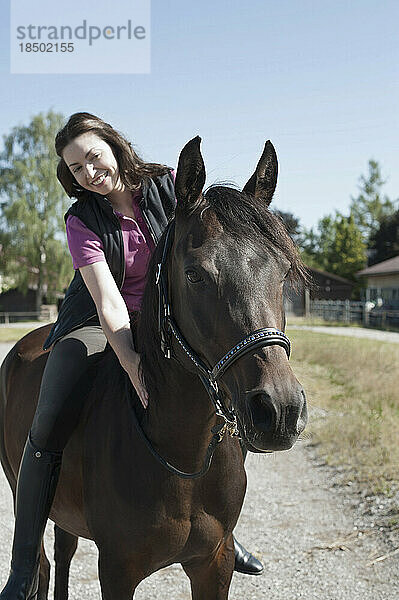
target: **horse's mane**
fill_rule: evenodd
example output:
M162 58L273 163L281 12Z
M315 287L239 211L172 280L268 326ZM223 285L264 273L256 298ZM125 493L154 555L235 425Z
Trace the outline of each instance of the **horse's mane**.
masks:
M293 285L307 281L307 270L301 259L295 244L289 235L281 218L270 211L264 201L245 194L236 189L227 186L215 185L208 188L203 196L190 212L196 211L200 206L203 211L206 207L213 211L225 231L234 236L236 240L245 243L251 243L257 246L261 245L274 253L281 252L292 265L288 277ZM147 274L147 283L144 294L138 327L138 341L144 379L147 387L156 390L156 382L153 373L162 374L161 363L163 357L160 347L158 328L158 288L154 285L157 265L160 261L163 248L164 233L154 251L149 264Z
M158 292L155 280L157 265L161 260L162 253L166 231L162 235L151 257L147 271L147 281L143 297L140 315L138 320L137 333L137 349L141 356L141 363L142 373L147 389L158 389L152 373L162 373L161 364L163 357L160 346L158 327Z
M131 382L127 373L123 368L114 351L109 348L97 364L91 367L86 375L87 389L87 394L94 385L97 392L91 396L93 402L98 402L98 389L101 390L112 402L114 407L118 406L118 402L125 402L126 398L135 411L137 418L141 421L144 410L137 394Z

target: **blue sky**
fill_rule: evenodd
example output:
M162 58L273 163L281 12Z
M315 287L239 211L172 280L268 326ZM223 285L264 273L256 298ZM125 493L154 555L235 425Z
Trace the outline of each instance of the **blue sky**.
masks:
M133 75L11 75L9 65L9 0L2 0L0 10L0 67L2 84L0 94L0 134L4 135L15 125L28 122L32 115L52 108L66 116L81 110L98 114L126 134L145 159L175 165L182 146L197 133L203 138L202 148L208 175L207 184L224 179L242 186L252 173L266 139L271 139L276 148L280 165L279 183L273 203L282 210L293 212L306 227L314 225L320 217L337 209L347 213L351 195L356 195L359 175L366 172L369 158L377 159L388 182L384 189L391 198L399 198L398 142L399 70L399 46L398 39L399 5L397 1L353 0L283 1L255 0L244 2L203 0L199 3L176 0L167 3L153 0L151 6L151 74ZM104 0L87 0L82 5L87 14L95 16ZM38 10L45 11L49 0L35 0ZM116 62L127 58L115 56Z

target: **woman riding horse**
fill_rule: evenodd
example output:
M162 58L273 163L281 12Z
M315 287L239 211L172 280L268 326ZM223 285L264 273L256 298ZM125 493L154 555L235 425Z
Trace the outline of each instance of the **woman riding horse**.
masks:
M173 215L175 206L173 170L163 165L148 163L139 158L128 141L107 123L89 113L75 113L58 133L55 142L56 151L60 159L57 170L58 179L69 196L77 199L65 215L68 242L73 261L75 275L67 291L57 319L44 345L44 350L52 346L43 375L37 407L19 470L15 508L15 526L10 577L0 596L0 600L26 600L36 596L41 541L56 489L63 451L79 420L82 409L81 393L75 392L88 370L101 360L107 343L111 346L130 379L145 409L148 404L148 395L139 372L140 357L135 348L130 321L137 319L145 286L147 265L158 239ZM263 565L235 540L235 570L250 574L259 574L263 569Z

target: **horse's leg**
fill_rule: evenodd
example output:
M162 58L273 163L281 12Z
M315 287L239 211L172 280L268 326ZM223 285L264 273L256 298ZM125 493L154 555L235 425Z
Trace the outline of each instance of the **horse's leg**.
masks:
M48 595L50 576L50 563L47 557L45 551L44 544L42 541L40 556L39 586L38 591L38 600L48 600Z
M69 573L71 561L76 551L78 543L78 537L66 532L55 524L54 529L55 538L54 547L55 552L54 556L55 560L55 583L54 600L68 600L68 587Z
M102 596L102 600L131 600L137 586L143 578L135 567L134 561L129 560L125 556L119 556L116 546L109 550L108 546L106 550L99 549L99 559L98 563L99 569L99 574Z
M227 600L234 567L234 549L232 536L229 536L228 540L222 544L212 561L208 559L201 562L196 561L182 566L189 578L191 583L192 600Z

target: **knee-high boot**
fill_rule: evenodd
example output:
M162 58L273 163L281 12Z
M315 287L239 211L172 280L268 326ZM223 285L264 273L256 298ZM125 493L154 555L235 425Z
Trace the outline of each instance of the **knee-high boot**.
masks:
M49 452L35 447L28 435L19 471L16 495L15 512L15 525L10 574L6 586L0 594L0 600L33 600L37 599L40 552L42 538L55 493L59 475L62 452Z

